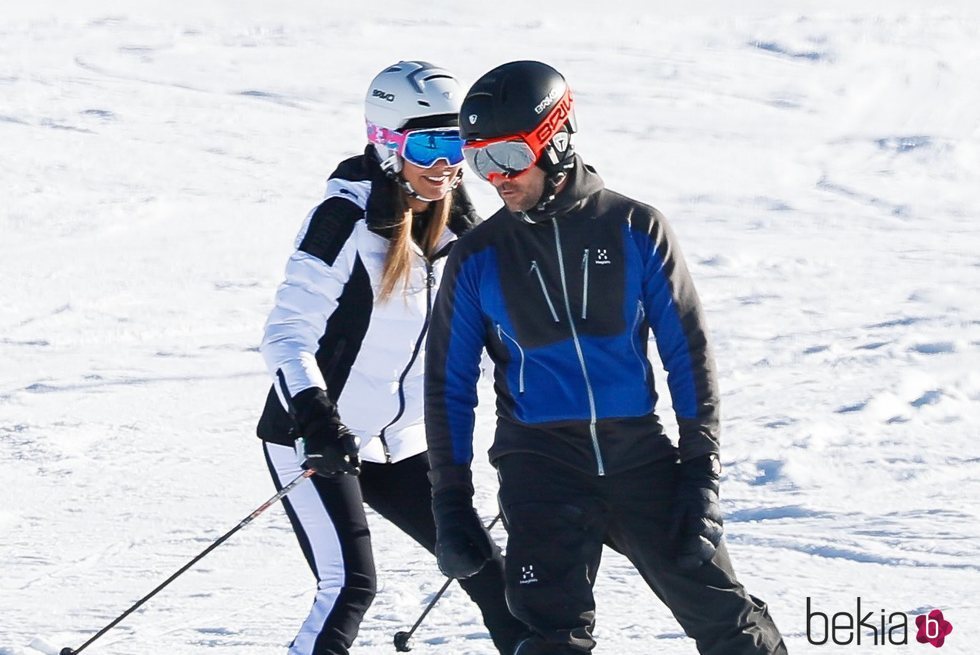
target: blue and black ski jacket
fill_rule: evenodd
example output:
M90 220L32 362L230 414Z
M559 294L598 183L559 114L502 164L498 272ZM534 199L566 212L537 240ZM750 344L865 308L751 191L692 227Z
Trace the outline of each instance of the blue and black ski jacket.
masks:
M664 217L655 209L604 188L601 178L577 157L568 181L551 205L550 217L532 223L504 208L461 238L451 253L433 311L427 344L425 418L431 468L471 463L480 360L484 347L493 361L498 422L490 460L515 452L531 452L556 459L599 476L618 472L678 453L666 436L655 413L657 395L647 349L651 329L663 365L680 430L679 456L683 460L718 451L719 395L701 305L676 240Z

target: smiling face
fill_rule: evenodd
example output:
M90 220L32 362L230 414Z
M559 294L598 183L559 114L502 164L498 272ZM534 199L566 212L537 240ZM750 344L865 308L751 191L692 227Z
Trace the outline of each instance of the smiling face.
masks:
M448 165L445 160L441 160L429 168L423 168L405 161L401 173L405 181L409 183L418 195L430 201L435 201L444 197L452 190L453 184L463 163L453 166Z

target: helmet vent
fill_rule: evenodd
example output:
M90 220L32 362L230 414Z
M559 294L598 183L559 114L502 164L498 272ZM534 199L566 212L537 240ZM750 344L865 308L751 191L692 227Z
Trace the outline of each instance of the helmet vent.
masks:
M365 96L364 115L368 123L391 130L401 130L410 122L422 119L432 122L424 127L442 127L458 125L459 97L462 91L457 80L450 74L428 63L419 61L402 61L388 67L376 76L371 83Z

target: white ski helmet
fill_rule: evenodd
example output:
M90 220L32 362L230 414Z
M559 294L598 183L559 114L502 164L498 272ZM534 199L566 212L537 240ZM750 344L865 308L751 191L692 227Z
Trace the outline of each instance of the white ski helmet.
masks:
M379 128L395 131L439 127L458 127L458 113L464 92L457 79L446 70L424 61L400 61L379 73L371 82L365 98L365 116L369 137ZM384 170L397 173L401 171L402 163L394 148L372 140Z

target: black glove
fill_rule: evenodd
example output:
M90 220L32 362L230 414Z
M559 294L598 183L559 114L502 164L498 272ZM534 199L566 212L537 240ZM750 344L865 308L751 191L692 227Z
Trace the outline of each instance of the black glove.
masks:
M360 471L357 442L352 432L341 422L335 406L331 401L324 390L313 387L298 393L292 400L295 413L295 420L303 443L304 469L312 469L320 476L331 477L340 474L358 475Z
M673 510L670 538L675 547L676 561L682 570L694 570L712 558L721 542L723 533L723 521L719 501L720 463L717 454L708 454L680 463Z
M449 578L467 578L479 572L487 561L498 556L500 551L472 506L473 489L470 469L466 466L446 466L430 471L429 476L432 486L432 509L437 532L435 552L439 568Z

